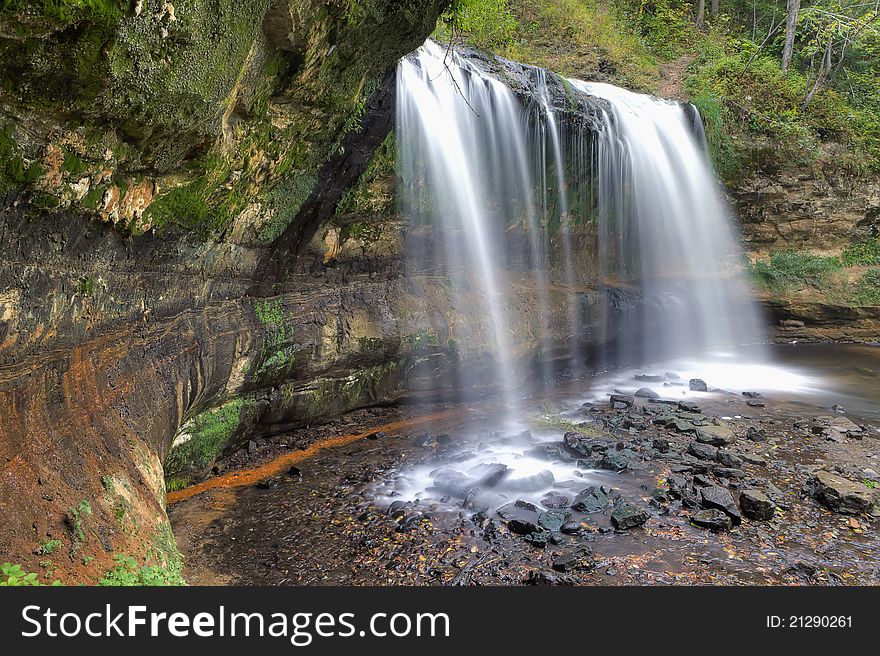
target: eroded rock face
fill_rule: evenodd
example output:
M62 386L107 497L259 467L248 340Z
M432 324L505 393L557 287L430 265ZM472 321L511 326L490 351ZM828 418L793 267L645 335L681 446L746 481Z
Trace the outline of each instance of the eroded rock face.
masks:
M743 233L752 248L756 250L785 250L832 249L877 235L880 231L880 179L876 175L857 177L840 172L792 168L770 171L756 169L739 179L729 188L741 220Z

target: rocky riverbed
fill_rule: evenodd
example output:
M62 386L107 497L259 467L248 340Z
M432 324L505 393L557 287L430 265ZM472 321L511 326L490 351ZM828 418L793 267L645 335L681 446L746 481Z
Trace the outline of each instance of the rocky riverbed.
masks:
M647 379L633 380L630 388L577 408L535 413L530 428L512 433L497 430L498 416L487 406L446 407L442 420L414 425L398 420L394 430L365 433L363 439L330 448L256 484L234 489L221 486L171 506L169 514L188 561L191 581L252 584L880 584L877 528L880 524L880 434L875 420L848 415L843 407L794 408L782 395L714 390L697 401L668 399L641 387ZM517 460L474 467L472 458L506 443L522 457L547 463L526 485ZM437 406L365 411L346 420L359 427L437 412ZM270 460L305 438L296 433L239 454L227 466L240 467L253 460ZM701 380L669 381L670 395L683 387L702 389ZM415 492L410 482L418 471L429 471L424 491ZM353 432L350 425L320 428L323 436Z

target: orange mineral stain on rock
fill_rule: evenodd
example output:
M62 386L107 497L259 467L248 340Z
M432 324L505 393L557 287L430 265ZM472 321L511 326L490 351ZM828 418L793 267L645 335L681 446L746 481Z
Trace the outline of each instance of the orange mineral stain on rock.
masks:
M452 418L462 413L464 409L453 409L393 422L372 428L366 432L328 438L315 443L306 449L285 453L275 459L257 467L228 473L180 490L168 493L165 504L170 505L210 490L251 486L268 478L281 474L291 467L317 454L324 449L341 446L364 439L377 432L394 432L425 425L439 420Z

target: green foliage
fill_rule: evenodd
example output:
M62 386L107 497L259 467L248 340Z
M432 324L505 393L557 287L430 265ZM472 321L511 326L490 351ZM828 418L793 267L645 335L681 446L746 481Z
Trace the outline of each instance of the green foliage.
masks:
M855 283L851 301L854 306L880 306L880 268L871 268Z
M62 541L58 539L54 539L52 540L42 540L39 547L33 551L35 555L50 555L63 545Z
M38 574L34 573L26 573L20 565L4 562L0 567L0 587L27 586L41 586L45 585L39 580ZM50 584L56 586L61 585L60 581L55 580Z
M656 93L659 82L659 69L656 57L649 50L627 13L627 5L623 2L604 2L600 0L510 0L508 4L517 21L515 38L499 52L505 57L538 65L566 76L583 79L604 79L629 88Z
M140 565L134 557L128 555L120 554L114 557L116 566L105 574L97 583L101 586L183 586L187 584L182 576L182 564L178 561L165 566L153 565Z
M772 288L783 289L792 286L807 286L817 288L821 288L829 282L831 274L842 269L842 264L839 258L818 256L802 252L788 250L773 253L769 260L758 260L754 266L754 272L759 281Z
M699 38L698 31L691 19L692 4L684 0L638 0L627 5L625 10L630 21L635 25L648 46L656 55L670 59L681 55Z
M844 249L841 258L844 266L864 266L880 264L880 239L875 238L848 245Z
M440 24L441 30L439 36L447 40L457 34L464 33L472 43L481 48L492 50L509 45L513 39L517 26L516 20L508 6L508 0L452 0L450 7L441 17Z

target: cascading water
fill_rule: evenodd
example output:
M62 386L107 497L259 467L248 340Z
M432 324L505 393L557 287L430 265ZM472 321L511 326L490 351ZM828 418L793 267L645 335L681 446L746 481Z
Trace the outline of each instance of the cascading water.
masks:
M472 343L475 352L489 345L494 354L490 377L501 391L507 423L493 424L503 432L472 433L473 442L444 466L430 465L410 470L388 485L395 495L447 497L487 506L512 496L537 500L552 487L583 485L583 472L574 472L568 463L549 464L546 451L535 443L551 430L524 431L520 384L526 371L518 365L518 345L529 337L541 347L553 342L552 333L578 337L586 317L577 296L589 288L604 290L610 302L604 339L609 345L605 365L645 365L685 354L701 356L760 339L759 322L741 278L733 230L702 145L695 110L607 85L554 79L556 98L551 97L549 72L504 62L519 83L516 92L496 75L489 60L450 52L430 41L399 64L397 130L400 210L410 225L410 238L422 228L421 248L410 256L422 275L429 270L425 291L438 282L454 308L481 308L471 316L431 323L439 339L460 343L464 360ZM528 335L516 334L524 306L530 310ZM570 353L577 353L577 338L565 340ZM474 381L461 380L461 390L469 389ZM432 317L428 300L422 316Z
M750 300L739 270L738 254L730 217L706 159L700 119L687 116L690 108L605 84L571 80L572 85L585 94L608 101L610 107L603 115L596 151L595 176L598 186L597 201L600 271L608 284L635 285L645 296L633 315L617 322L617 349L629 355L631 365L687 354L708 355L738 345L759 342L762 333L754 302Z

